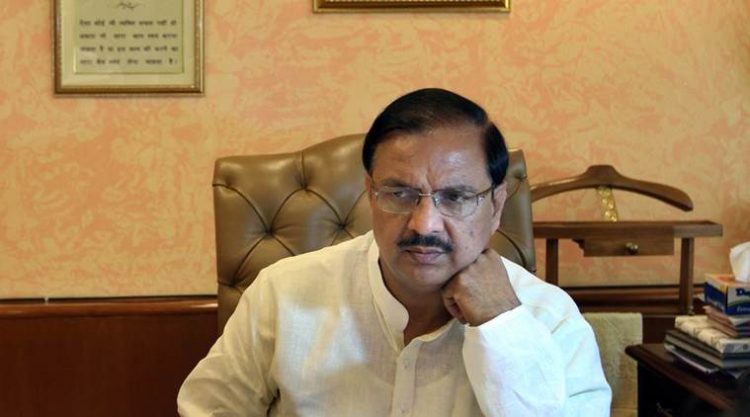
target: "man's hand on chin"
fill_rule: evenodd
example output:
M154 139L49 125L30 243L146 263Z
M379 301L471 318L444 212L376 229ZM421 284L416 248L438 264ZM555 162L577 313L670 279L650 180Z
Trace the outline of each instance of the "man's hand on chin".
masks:
M491 249L485 249L474 262L453 276L445 285L442 290L443 301L450 314L462 323L474 326L478 326L496 317L500 314L521 305L510 283L507 272L502 262L500 255Z

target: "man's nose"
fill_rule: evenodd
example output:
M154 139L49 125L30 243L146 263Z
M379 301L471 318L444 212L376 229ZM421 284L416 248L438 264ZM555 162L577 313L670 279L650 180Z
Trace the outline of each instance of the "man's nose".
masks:
M444 225L444 220L442 215L437 208L431 196L422 196L410 216L408 227L415 232L421 235L427 236L436 232L442 232Z

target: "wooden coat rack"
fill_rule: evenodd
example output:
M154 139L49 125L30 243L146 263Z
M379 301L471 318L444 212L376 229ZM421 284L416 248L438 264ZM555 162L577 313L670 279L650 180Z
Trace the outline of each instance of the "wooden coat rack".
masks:
M575 241L583 251L584 256L604 257L610 256L674 255L674 239L681 239L678 307L675 312L679 314L689 314L692 310L693 286L694 238L699 237L722 236L722 225L705 220L691 221L620 221L616 216L610 221L546 221L534 222L534 237L546 239L546 281L557 285L559 281L558 243L561 238ZM594 189L602 187L609 189L621 189L654 198L684 211L692 211L693 203L689 196L683 191L671 186L629 178L620 174L612 165L593 165L580 175L530 186L532 202L561 193L583 189Z

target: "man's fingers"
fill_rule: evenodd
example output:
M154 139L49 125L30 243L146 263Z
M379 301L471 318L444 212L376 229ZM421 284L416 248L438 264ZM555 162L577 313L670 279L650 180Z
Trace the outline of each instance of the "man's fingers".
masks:
M477 326L490 320L502 313L517 307L520 303L511 285L501 258L496 252L490 249L485 251L472 263L454 275L442 288L442 295L445 306L451 315L462 322Z
M460 307L453 298L444 294L443 297L443 301L446 308L451 315L463 324L467 323L466 319Z

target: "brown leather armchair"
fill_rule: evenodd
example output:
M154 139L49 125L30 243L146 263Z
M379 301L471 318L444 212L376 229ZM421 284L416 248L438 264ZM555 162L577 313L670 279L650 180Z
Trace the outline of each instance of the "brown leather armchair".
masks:
M294 153L226 157L216 160L213 184L216 234L218 285L218 317L220 333L235 308L241 294L253 281L260 270L282 258L318 249L350 239L371 229L369 201L364 193L364 170L360 159L364 134L356 134L334 138ZM509 194L503 213L501 225L492 238L491 246L501 254L533 272L536 268L535 260L530 193L522 150L511 150L507 178Z

